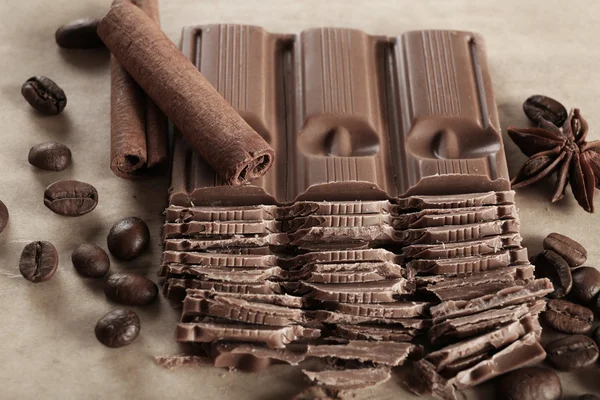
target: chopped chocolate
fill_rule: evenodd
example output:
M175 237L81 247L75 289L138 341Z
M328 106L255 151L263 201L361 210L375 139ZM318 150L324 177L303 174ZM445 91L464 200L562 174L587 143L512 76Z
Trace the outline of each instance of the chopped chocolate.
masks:
M331 389L338 390L352 390L375 386L388 381L391 377L391 371L386 368L363 368L359 369L329 370L316 372L303 370L303 372L310 380L318 385L324 386Z
M408 281L404 279L395 279L376 282L361 283L355 284L328 284L310 283L302 282L300 291L304 293L304 297L323 301L331 301L345 303L378 303L393 302L396 295L412 293L412 291Z
M171 369L189 365L193 366L204 365L208 365L210 361L205 357L185 354L181 354L166 356L155 356L154 360L156 364L163 367L167 369Z
M272 348L283 348L290 343L303 338L316 338L320 336L320 332L318 329L308 328L298 325L287 326L283 327L275 327L257 326L241 324L226 324L207 322L192 322L188 323L178 323L175 336L177 342L205 342L228 341L235 341L259 343L263 343Z
M392 226L396 229L409 229L441 226L473 224L477 223L493 221L503 219L513 219L517 218L516 205L503 205L497 206L492 206L450 209L425 209L420 211L409 213L399 215L393 219Z
M374 325L347 325L339 324L334 328L334 333L340 337L352 340L390 341L399 342L410 342L419 334L419 330L411 328L405 328L395 325L390 326Z
M447 301L435 306L431 307L430 311L435 323L449 318L453 318L467 315L496 308L517 304L531 300L538 297L542 297L553 291L552 283L547 279L538 279L530 282L525 282L521 285L512 287L498 291L497 293L485 295L481 297L469 300Z
M249 302L243 299L227 297L227 295L216 295L203 298L186 297L181 318L182 322L186 322L197 316L208 316L246 323L261 325L280 326L287 326L303 322L305 319L303 311L299 309L279 306L270 304Z
M345 344L327 345L308 345L307 355L320 358L336 358L344 360L349 360L372 363L376 365L391 366L395 366L402 365L404 362L412 353L419 352L419 347L409 343L391 342L380 342L352 340Z
M323 310L317 310L315 311L307 311L307 314L311 316L315 321L324 323L335 324L371 324L394 325L406 328L410 328L422 330L431 327L431 321L427 319L413 318L402 318L390 319L384 318L359 316Z
M390 303L366 304L336 303L322 303L323 307L342 313L354 315L362 317L385 318L393 319L402 318L409 318L428 315L428 310L431 303L426 302L406 301L397 301Z
M192 298L209 298L216 295L225 295L230 298L235 298L245 300L249 302L271 304L285 307L296 308L302 308L304 304L303 298L284 294L255 294L231 293L193 289L187 289L187 297Z
M256 344L234 343L216 343L212 345L211 353L215 367L233 368L246 371L257 372L276 362L281 362L293 365L297 365L306 359L306 350L304 346L294 349L290 348L276 349L266 347Z
M502 249L507 248L516 248L520 246L522 238L517 233L512 234L495 236L462 242L452 243L426 244L412 244L402 249L402 255L408 259L416 259L420 258L425 259L450 258L469 257L496 253Z
M528 263L527 250L522 248L511 250L502 250L492 254L467 257L457 257L442 259L416 259L407 263L407 268L414 269L417 274L445 274L449 275L484 272L490 270L503 268L513 264L521 264Z

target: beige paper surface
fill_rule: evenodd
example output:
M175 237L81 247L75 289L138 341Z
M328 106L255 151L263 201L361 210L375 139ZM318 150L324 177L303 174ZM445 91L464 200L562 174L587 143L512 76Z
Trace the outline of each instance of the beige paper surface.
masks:
M109 168L109 55L102 51L62 51L54 44L54 31L62 24L79 17L104 15L112 0L2 0L0 4L0 196L10 210L10 223L0 237L0 399L31 398L58 399L287 399L306 384L298 368L274 367L258 375L230 372L209 367L185 367L170 371L154 365L152 357L180 352L172 336L179 314L163 298L151 307L137 310L142 321L142 332L133 345L113 351L97 343L93 331L96 320L116 305L106 302L99 280L84 280L76 274L69 257L76 244L88 242L106 247L105 238L112 224L122 217L139 216L148 222L154 239L150 250L142 257L128 264L112 260L112 271L137 271L155 280L160 251L158 240L160 217L166 198L167 179L132 183L115 177ZM442 28L480 31L484 36L503 130L509 125L528 125L520 104L530 94L544 93L559 99L568 107L579 107L591 126L589 140L600 140L600 6L596 0L570 2L560 1L492 0L386 1L250 0L246 1L186 0L161 0L161 23L168 36L178 44L183 25L222 22L256 24L275 32L296 32L312 26L357 27L373 34L396 35L411 29ZM543 236L556 230L578 240L589 249L589 265L600 266L600 216L586 214L569 195L558 204L550 204L552 183L518 191L517 203L522 217L522 233L532 254L540 250ZM77 179L93 184L99 191L100 204L91 214L73 219L57 216L43 206L43 190L49 183L61 179ZM60 253L60 268L51 281L35 285L25 281L18 273L18 261L22 248L33 239L54 242ZM69 102L60 116L44 117L34 112L21 96L20 87L28 77L40 74L53 78L65 91ZM63 172L38 171L27 163L29 147L49 139L67 144L73 152L74 164ZM585 393L600 393L599 367L574 374L560 373L567 399ZM379 387L358 392L355 399L413 399L402 387L397 373L391 381ZM505 135L507 153L512 176L526 159ZM468 393L470 399L492 398L493 384Z

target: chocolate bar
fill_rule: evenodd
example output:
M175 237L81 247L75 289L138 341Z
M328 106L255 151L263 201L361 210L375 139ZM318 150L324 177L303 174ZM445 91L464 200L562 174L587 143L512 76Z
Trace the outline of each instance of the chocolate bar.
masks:
M210 343L216 365L257 370L276 362L299 363L307 356L330 359L341 370L311 372L315 382L338 390L376 383L386 377L372 365L395 366L420 349L415 345L429 330L431 343L445 346L422 359L419 378L440 393L453 392L466 371L482 371L499 360L495 357L536 348L523 339L540 335L536 317L546 302L537 299L548 293L550 281L535 279L519 234L519 219L510 186L496 111L481 37L467 32L439 31L410 32L396 38L369 35L355 30L329 28L308 30L296 35L272 34L254 26L212 25L184 29L182 45L185 54L253 129L278 153L272 168L261 178L242 186L229 187L182 138L175 137L171 185L163 230L164 254L161 269L168 297L184 304L176 336L178 341ZM358 370L376 377L357 381ZM290 346L305 346L292 354Z
M307 30L296 36L271 34L257 27L224 25L185 28L181 48L206 78L245 119L281 155L264 177L243 188L232 188L224 185L206 163L181 140L175 142L172 186L169 203L186 207L193 205L248 205L289 204L299 200L310 201L384 200L412 194L446 194L510 190L497 114L481 36L466 32L434 31L409 32L398 38L370 36L360 31L328 28ZM238 55L260 53L265 57L239 58L241 68L233 67ZM442 65L453 67L442 72Z

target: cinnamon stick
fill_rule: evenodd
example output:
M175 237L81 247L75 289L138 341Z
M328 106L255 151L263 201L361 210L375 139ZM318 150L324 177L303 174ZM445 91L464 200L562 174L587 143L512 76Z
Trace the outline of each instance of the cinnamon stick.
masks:
M113 56L111 56L111 168L116 175L129 180L151 175L150 172L166 165L167 159L166 118L150 98L146 96L137 84ZM148 14L157 25L159 24L158 0L119 0L114 3L130 1Z
M130 3L124 2L114 5L100 24L98 30L99 35L113 55L176 126L189 144L198 151L220 176L230 185L239 185L263 175L270 167L274 158L274 152L267 142L245 122L242 118L168 38L164 35L156 24L142 10Z

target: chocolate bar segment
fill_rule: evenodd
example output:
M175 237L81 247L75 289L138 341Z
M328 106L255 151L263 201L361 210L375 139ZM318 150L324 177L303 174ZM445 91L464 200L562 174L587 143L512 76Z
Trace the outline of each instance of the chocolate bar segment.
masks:
M307 355L322 358L334 358L364 362L371 362L377 365L388 366L395 366L402 365L406 359L411 353L420 351L418 347L410 343L390 342L354 341L349 341L348 343L335 345L308 345Z
M311 29L296 35L271 34L257 27L228 25L210 25L184 29L182 45L183 51L216 89L260 135L267 140L279 155L272 169L263 177L241 188L233 188L223 184L208 165L179 138L175 142L170 204L187 207L204 205L251 206L312 201L386 200L409 195L431 195L510 190L510 185L482 37L468 32L446 31L427 31L409 32L398 38L371 36L357 30L330 28ZM492 205L510 202L510 196L494 198ZM464 207L481 205L478 200L464 201ZM260 53L263 57L248 57Z

